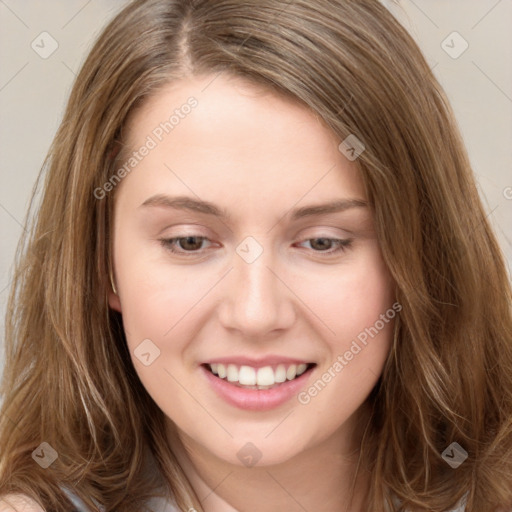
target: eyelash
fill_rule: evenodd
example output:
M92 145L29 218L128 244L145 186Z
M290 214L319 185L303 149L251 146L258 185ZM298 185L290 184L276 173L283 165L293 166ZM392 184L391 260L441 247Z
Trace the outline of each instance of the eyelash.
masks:
M175 254L182 255L186 257L193 257L201 253L198 251L189 251L177 250L175 243L177 241L189 238L193 238L203 240L208 240L207 237L196 235L186 235L188 236L176 237L168 239L159 239L163 247ZM337 248L333 250L323 251L314 251L315 253L322 254L331 255L347 251L352 245L353 239L342 239L323 237L315 237L304 240L303 242L307 242L313 240L327 240L333 242L337 245Z

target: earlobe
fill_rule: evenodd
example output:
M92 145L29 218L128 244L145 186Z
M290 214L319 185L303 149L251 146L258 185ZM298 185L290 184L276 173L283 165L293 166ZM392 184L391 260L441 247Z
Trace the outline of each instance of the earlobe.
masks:
M109 290L108 293L108 303L111 309L112 309L119 312L120 313L122 312L121 307L121 303L118 294L113 291L114 290Z

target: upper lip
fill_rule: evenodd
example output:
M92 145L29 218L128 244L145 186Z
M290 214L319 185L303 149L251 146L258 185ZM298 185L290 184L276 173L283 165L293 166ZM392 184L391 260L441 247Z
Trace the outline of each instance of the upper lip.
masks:
M239 366L243 365L258 368L274 365L282 364L286 365L297 364L295 365L312 363L312 361L308 360L275 355L267 356L263 358L252 358L240 355L240 356L221 357L208 360L203 364L225 364L223 365L233 364Z

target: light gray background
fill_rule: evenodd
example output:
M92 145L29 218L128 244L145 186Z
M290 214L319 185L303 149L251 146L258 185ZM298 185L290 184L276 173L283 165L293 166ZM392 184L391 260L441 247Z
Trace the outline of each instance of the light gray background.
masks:
M15 248L22 231L30 193L46 153L60 121L73 80L93 41L106 23L126 2L111 0L0 0L0 139L1 159L0 192L0 303L2 342L5 308ZM465 140L488 215L496 230L510 268L512 256L512 0L404 0L399 2L400 8L396 8L391 0L385 0L418 42L450 99ZM59 46L46 60L31 47L32 42L43 53L51 49L49 37L40 34L47 31ZM465 45L464 40L469 46L465 52L453 59ZM455 31L461 35L450 36Z

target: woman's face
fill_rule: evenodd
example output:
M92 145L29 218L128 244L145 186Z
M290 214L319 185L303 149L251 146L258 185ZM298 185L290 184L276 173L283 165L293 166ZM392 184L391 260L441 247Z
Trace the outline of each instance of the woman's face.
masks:
M341 447L362 405L378 379L390 349L394 315L392 282L381 254L356 163L337 148L341 142L306 107L222 74L173 83L148 100L129 120L126 143L131 148L123 171L115 171L122 181L108 184L97 194L115 193L114 272L118 295L110 294L110 306L121 312L131 357L140 380L159 407L176 426L180 436L226 462L241 465L280 463L333 438Z

